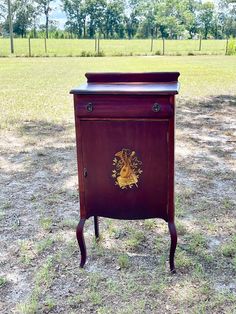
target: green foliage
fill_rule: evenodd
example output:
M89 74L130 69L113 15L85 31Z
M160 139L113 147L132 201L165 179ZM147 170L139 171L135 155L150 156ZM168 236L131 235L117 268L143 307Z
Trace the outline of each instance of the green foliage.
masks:
M55 3L55 0L36 0L35 2L38 4L37 11L40 15L40 13L44 15L45 19L45 34L46 38L48 38L49 28L49 15L52 10L53 4L54 1Z
M235 11L226 1L222 1L220 13L212 1L202 3L197 0L161 0L159 1L151 0L63 0L60 9L64 11L67 19L65 25L65 31L60 30L57 25L49 16L53 10L53 3L57 0L15 0L13 3L13 23L15 35L25 37L27 33L33 37L60 38L93 38L98 37L106 39L111 38L115 39L120 38L141 38L160 37L173 39L182 38L187 39L202 34L205 38L209 37L222 38L232 35L236 37L236 30ZM0 23L3 19L3 26L6 32L9 32L8 24L4 15L7 10L6 1L2 1L0 9ZM39 16L43 17L45 21L44 25L39 24Z
M88 294L90 301L91 301L93 305L100 305L102 303L102 299L101 294L97 291L92 291Z
M120 269L125 269L129 268L130 264L129 256L127 254L123 254L118 257L118 262Z
M1 2L0 0L0 23L6 21L7 17L7 14L8 10L6 1L2 0Z
M30 242L26 240L21 240L23 241L19 241L19 250L20 260L23 264L28 265L29 265L34 257L34 253L31 247L31 246Z
M33 314L37 312L38 306L38 302L36 298L32 297L27 301L26 302L17 304L16 307L17 312L21 314Z
M210 32L212 28L213 24L214 6L214 3L210 2L205 2L201 5L200 10L199 20L201 29L205 39L207 39L208 35Z
M230 258L236 257L236 236L234 236L231 241L223 245L222 245L221 249L222 253L225 257L232 257Z
M227 55L235 55L236 53L236 39L234 39L231 37L228 43Z
M180 250L176 252L176 256L175 263L177 269L182 269L186 271L188 269L193 266L193 261L191 257L187 255L186 251Z
M175 207L176 217L183 217L184 215L183 202L180 196L178 194L175 198Z
M17 0L14 2L13 9L15 17L14 21L13 28L14 33L21 36L21 37L25 37L27 32L27 29L31 26L33 22L33 18L35 13L35 9L31 1L27 0Z
M7 282L7 279L4 277L0 276L0 287L4 286Z
M126 243L127 247L131 250L135 250L133 251L137 250L140 245L144 242L145 238L144 232L142 231L132 231L131 235L130 235L128 240L126 240Z
M207 242L205 237L200 233L193 233L189 236L187 236L187 240L188 250L192 253L200 252L204 250L207 246Z
M49 238L46 238L40 241L36 244L36 251L39 253L41 253L45 251L51 247L54 241L52 238L48 237Z
M46 230L50 230L52 226L52 218L50 217L42 217L40 220L40 224L43 229Z
M145 220L144 221L144 227L147 229L151 230L156 228L156 219L147 219Z
M176 222L176 227L178 235L185 235L187 233L187 229L185 225L178 220Z
M45 304L46 310L50 311L54 309L53 308L57 305L56 304L55 300L49 297L47 297L45 301Z
M53 263L53 259L50 255L42 266L41 266L36 274L35 281L36 281L36 285L40 287L41 286L49 287L51 285L54 275Z
M64 11L67 17L67 21L65 27L69 32L75 34L77 38L83 37L81 36L86 37L86 31L84 27L85 23L86 15L86 8L85 3L80 0L62 0L63 8Z

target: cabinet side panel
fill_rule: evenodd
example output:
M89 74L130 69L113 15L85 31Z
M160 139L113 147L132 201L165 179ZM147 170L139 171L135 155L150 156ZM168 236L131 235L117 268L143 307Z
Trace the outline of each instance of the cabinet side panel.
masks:
M169 122L169 131L168 146L169 150L168 155L169 162L168 163L169 170L168 171L168 219L169 223L174 221L175 203L175 153L175 98L173 95L170 99L171 104L173 108L173 115Z
M76 100L74 96L74 106L75 122L76 142L77 159L78 179L79 192L80 208L80 217L82 218L86 218L85 199L85 195L84 180L83 173L82 144L81 129L81 125L80 121L76 112Z

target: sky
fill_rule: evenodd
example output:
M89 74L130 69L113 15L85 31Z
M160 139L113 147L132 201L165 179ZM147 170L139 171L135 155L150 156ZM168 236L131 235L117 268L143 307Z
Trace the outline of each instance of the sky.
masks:
M56 0L55 3L54 8L50 15L52 20L55 20L58 24L59 28L62 29L64 28L64 25L66 21L66 16L64 12L62 11L61 6L61 2L60 0ZM44 20L40 21L43 23Z

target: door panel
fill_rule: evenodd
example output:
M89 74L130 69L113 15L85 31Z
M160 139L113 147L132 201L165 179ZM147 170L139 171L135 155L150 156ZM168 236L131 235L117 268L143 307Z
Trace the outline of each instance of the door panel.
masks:
M168 125L168 121L164 120L154 121L88 121L81 121L82 152L83 165L87 170L87 175L84 179L86 212L88 217L95 215L114 218L127 219L136 219L158 217L167 219L168 172L168 147L167 143Z

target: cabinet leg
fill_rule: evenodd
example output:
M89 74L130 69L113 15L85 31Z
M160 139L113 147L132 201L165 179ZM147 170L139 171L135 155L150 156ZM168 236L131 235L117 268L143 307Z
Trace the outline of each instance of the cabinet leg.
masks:
M84 238L83 231L84 224L86 219L80 219L80 220L76 229L76 235L80 250L81 254L81 259L80 266L82 269L86 261L86 247Z
M98 216L94 216L94 224L95 234L96 240L99 240L99 225Z
M174 222L168 222L168 225L171 238L171 242L170 251L169 260L171 273L176 273L174 262L174 258L177 242L177 234L175 224Z

